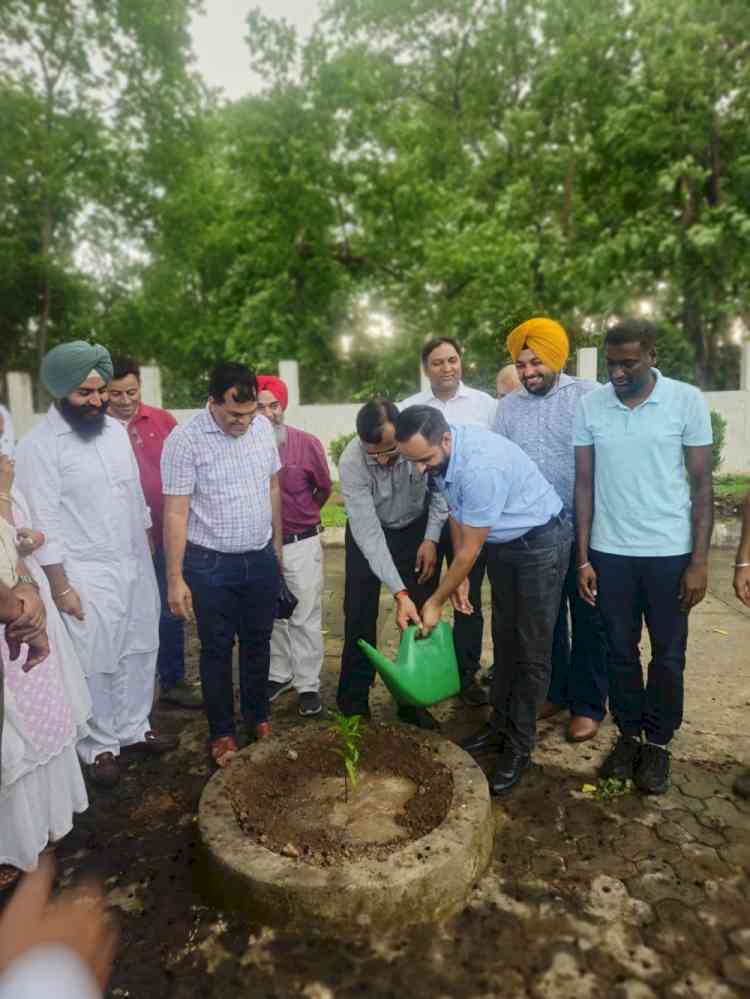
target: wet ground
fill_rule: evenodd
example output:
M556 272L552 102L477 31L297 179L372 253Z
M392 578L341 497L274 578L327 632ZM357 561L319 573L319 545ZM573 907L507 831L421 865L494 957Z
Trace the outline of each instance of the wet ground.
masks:
M494 804L497 831L493 863L464 910L446 923L390 938L356 941L320 939L314 926L303 936L252 925L203 903L199 890L195 815L200 793L210 774L205 745L206 725L200 714L156 709L154 722L180 736L180 748L162 760L129 761L122 786L112 792L92 791L92 806L57 852L65 883L93 870L105 878L111 902L120 911L122 938L110 995L138 999L302 996L311 999L358 996L479 997L732 999L750 992L750 804L731 795L731 780L750 759L750 614L739 607L731 592L731 553L718 551L713 556L711 594L693 616L687 678L686 721L674 745L674 787L662 798L646 798L634 793L602 801L583 791L614 738L609 722L594 741L574 748L564 741L562 716L543 724L533 769L512 796ZM327 551L326 652L322 694L333 705L341 643L342 550ZM485 712L450 702L437 709L446 736L459 737L479 726ZM284 695L273 708L278 733L306 723L296 715L295 695ZM374 717L393 719L392 705L380 686L373 699ZM383 598L383 640L395 640L389 600ZM191 642L190 669L195 672L195 642Z

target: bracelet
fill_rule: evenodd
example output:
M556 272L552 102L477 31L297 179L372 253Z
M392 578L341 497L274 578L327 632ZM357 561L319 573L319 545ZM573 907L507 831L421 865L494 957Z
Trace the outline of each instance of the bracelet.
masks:
M584 568L591 566L591 565L590 561L586 561L576 567L578 572Z
M401 589L401 590L395 593L394 594L394 599L397 600L400 596L404 596L408 597L408 590L406 589Z
M739 568L750 567L750 562L742 562L740 563L734 563L733 566L735 568Z
M72 586L68 586L67 588L57 594L53 594L53 597L56 601L61 598L65 596L73 590Z
M22 574L17 577L17 581L16 585L26 585L30 586L39 592L39 587L38 585L32 576Z

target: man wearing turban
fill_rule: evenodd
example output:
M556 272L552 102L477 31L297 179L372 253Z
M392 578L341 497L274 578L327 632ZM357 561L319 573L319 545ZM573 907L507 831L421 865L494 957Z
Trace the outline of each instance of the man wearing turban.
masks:
M107 415L108 386L114 372L109 352L101 345L76 340L53 348L42 361L40 378L54 400L44 418L22 439L17 450L17 483L28 500L33 526L44 533L47 541L37 553L87 677L93 708L89 734L77 746L92 782L111 787L119 780L118 754L126 748L157 754L175 747L177 741L157 734L150 728L158 638L159 600L147 533L151 522L127 434L119 423Z
M285 414L288 404L288 390L284 380L272 375L258 375L258 411L269 419L274 431L282 465L279 475L282 501L283 565L284 580L298 602L289 620L276 620L272 634L269 682L269 702L294 688L298 695L298 713L304 717L318 715L322 709L319 693L320 677L324 653L322 630L323 560L322 556L320 509L331 494L331 478L322 443L315 436L285 423Z
M563 513L570 540L570 555L552 647L552 675L547 699L540 711L540 717L546 720L567 707L571 715L566 735L571 742L582 742L595 736L605 712L607 693L606 650L603 627L597 610L584 602L578 594L575 549L573 541L575 464L574 421L579 399L597 387L596 382L569 376L563 370L569 354L568 336L561 324L550 318L539 317L530 319L513 329L507 339L507 348L515 364L521 383L519 390L505 397L499 404L494 429L521 447L537 465L563 501ZM572 643L568 623L569 609L572 626Z

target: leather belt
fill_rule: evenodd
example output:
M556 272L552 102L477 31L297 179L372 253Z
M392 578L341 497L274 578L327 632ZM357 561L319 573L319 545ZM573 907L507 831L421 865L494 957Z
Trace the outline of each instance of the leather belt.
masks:
M282 541L284 546L313 537L323 532L324 528L320 523L314 527L308 529L301 532L283 535Z

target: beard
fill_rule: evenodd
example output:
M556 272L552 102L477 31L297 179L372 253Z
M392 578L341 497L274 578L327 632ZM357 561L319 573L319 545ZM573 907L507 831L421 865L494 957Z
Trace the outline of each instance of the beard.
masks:
M444 476L448 469L450 462L450 455L445 455L442 462L439 465L427 468L427 475L432 479L437 477Z
M109 402L104 402L98 407L94 407L87 404L80 406L73 405L66 397L58 401L58 410L76 435L84 439L89 439L99 435L103 431Z
M287 443L287 428L283 423L279 424L273 423L273 429L277 446L280 447Z

